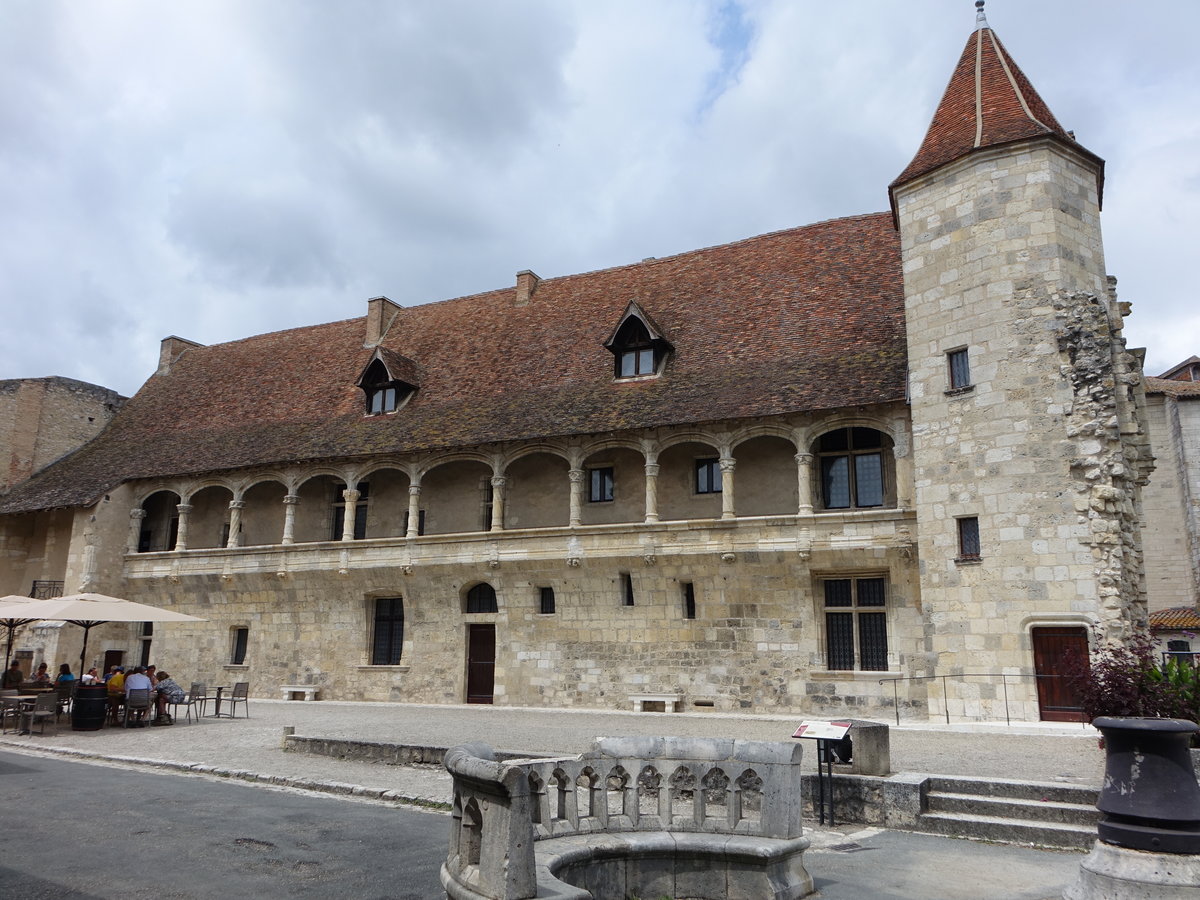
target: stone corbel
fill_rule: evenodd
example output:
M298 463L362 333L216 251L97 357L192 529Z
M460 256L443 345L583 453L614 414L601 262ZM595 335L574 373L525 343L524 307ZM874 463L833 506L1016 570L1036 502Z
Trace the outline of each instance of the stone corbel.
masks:
M657 556L652 553L645 553L643 557L644 564L648 566L652 566L656 565L657 561Z
M409 576L413 575L414 571L414 566L411 564L405 564L400 567L401 571L404 575Z
M576 568L580 567L581 563L580 557L574 556L568 556L566 560L567 567Z
M721 560L726 563L731 563L735 562L737 557L735 553L731 551L728 551L721 554Z
M488 560L488 564L489 568L494 569L498 569L501 564L500 559L493 557Z

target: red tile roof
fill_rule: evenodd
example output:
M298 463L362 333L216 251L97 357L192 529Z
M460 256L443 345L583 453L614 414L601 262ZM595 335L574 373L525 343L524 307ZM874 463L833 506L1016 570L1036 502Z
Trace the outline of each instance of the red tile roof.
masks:
M890 194L898 187L975 150L1047 135L1052 135L1070 144L1102 166L1102 161L1076 143L1058 121L990 28L983 27L976 30L969 38L917 154L889 188Z
M95 441L0 497L0 513L85 504L121 481L306 461L454 448L489 443L719 421L896 401L905 397L906 352L899 243L887 213L840 219L624 267L539 281L528 305L516 306L516 287L401 310L383 342L390 366L400 355L412 362L419 389L395 415L365 417L357 381L374 350L363 347L366 319L354 319L188 349L165 375L152 376ZM613 381L613 357L603 344L632 300L661 326L675 349L660 378L630 383Z
M1145 381L1145 389L1148 394L1162 394L1182 398L1200 398L1200 382L1184 381L1146 376Z
M1149 624L1152 629L1170 630L1183 629L1195 629L1200 630L1200 615L1194 607L1184 607L1167 608L1149 614Z

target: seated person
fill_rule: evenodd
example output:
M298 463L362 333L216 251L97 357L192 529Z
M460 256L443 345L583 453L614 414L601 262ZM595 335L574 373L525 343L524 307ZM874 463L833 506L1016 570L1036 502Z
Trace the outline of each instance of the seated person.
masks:
M0 689L18 689L24 680L24 675L20 668L20 664L17 660L13 660L10 667L4 671L3 677L0 680Z
M153 686L149 678L145 673L145 667L137 666L134 671L124 678L123 683L127 708L127 716L129 715L128 704L128 698L131 692L140 690L153 691ZM138 720L144 717L145 710L137 711ZM109 683L111 686L112 678Z
M68 663L62 663L59 672L55 680L56 683L73 682L75 678Z
M93 684L101 681L100 677L96 667L92 667L82 676L81 681L82 684Z
M124 684L125 677L123 667L118 665L113 667L112 672L106 681L107 693L110 711L110 717L112 721L116 721L118 711L125 701Z
M182 702L187 694L165 671L157 673L157 715L153 724L166 725L174 724L172 718L166 711L168 704Z
M52 680L49 674L47 663L41 662L31 680L34 684L43 685L50 684Z

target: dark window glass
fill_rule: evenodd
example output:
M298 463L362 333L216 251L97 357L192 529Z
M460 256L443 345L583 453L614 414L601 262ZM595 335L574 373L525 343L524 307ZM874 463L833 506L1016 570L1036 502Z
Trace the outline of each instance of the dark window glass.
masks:
M233 645L231 659L231 664L236 665L240 665L244 664L247 650L249 627L240 627L234 629L233 639Z
M826 616L828 669L833 670L850 670L854 669L853 614L848 612L827 612Z
M367 520L369 489L369 482L359 482L357 486L359 497L354 506L354 526L353 539L358 540L365 539L367 528ZM331 540L341 540L343 532L346 501L342 492L338 491L335 496L331 526Z
M695 491L699 494L722 492L722 475L718 459L714 458L696 460L695 467L696 476L695 483Z
M1190 652L1190 640L1169 640L1167 643L1167 648L1169 652Z
M978 517L967 517L958 519L959 549L959 556L963 559L979 559L981 554Z
M883 434L873 429L856 427L829 432L821 436L817 443L820 465L822 498L825 509L871 508L883 506L885 502L885 473L882 449L884 442Z
M553 587L540 587L540 604L539 608L541 614L552 614L556 612L555 603L555 596Z
M611 467L589 469L589 502L607 502L614 500L614 471Z
M958 349L947 354L950 390L955 390L970 386L971 382L970 377L968 351L964 349Z
M473 587L468 591L466 613L498 613L497 597L494 589L489 583L481 583Z
M886 603L886 584L884 578L844 578L823 581L826 623L827 666L831 670L850 670L855 668L857 650L857 667L862 670L879 671L887 669L887 630L886 613L880 610Z
M395 665L400 662L404 635L404 614L402 598L380 598L375 601L375 609L371 661L371 665Z
M375 360L369 367L361 382L366 400L366 411L368 415L374 415L391 412L396 410L403 395L402 384L391 379L386 367L380 360Z
M683 586L684 616L687 619L696 619L696 609L694 587L692 582L685 582Z
M623 606L635 606L635 601L632 581L630 573L621 573Z

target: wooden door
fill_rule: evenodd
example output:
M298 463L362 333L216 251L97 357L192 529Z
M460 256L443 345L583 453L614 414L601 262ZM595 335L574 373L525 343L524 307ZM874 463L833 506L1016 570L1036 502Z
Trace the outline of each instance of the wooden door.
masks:
M1082 627L1065 627L1041 627L1032 629L1033 652L1041 719L1045 721L1084 721L1084 713L1065 676L1065 661L1070 654L1085 658L1088 654L1088 643L1086 630Z
M467 628L467 703L493 704L496 647L495 624L469 624Z
M103 667L100 672L101 677L104 677L111 669L115 665L122 665L125 652L124 650L105 650L104 657Z

